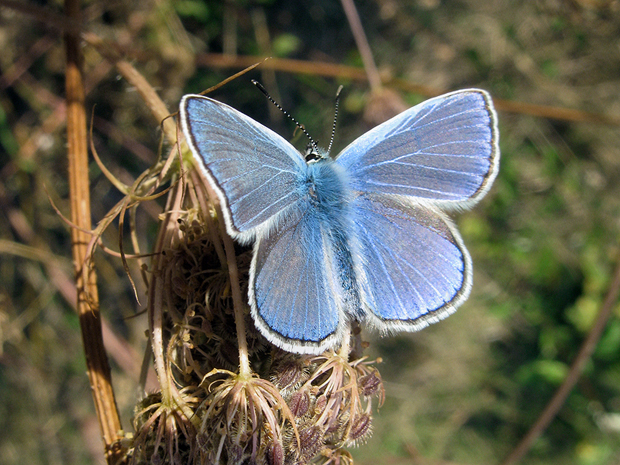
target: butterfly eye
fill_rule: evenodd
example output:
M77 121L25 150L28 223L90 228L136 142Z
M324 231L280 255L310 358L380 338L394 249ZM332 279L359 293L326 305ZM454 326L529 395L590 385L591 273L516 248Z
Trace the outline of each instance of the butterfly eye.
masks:
M309 142L306 147L306 150L304 155L306 162L312 162L318 160L322 158L321 156L316 149L316 148L313 144Z

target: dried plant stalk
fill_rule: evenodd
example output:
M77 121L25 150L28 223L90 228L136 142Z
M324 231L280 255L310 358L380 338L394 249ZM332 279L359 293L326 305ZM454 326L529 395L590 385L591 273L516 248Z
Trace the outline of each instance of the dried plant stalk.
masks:
M67 32L65 36L67 64L66 75L68 160L71 209L71 220L77 227L72 229L72 248L77 286L77 305L90 383L104 442L106 458L109 464L116 463L121 453L118 436L121 426L111 383L110 369L103 344L95 271L87 260L87 245L91 238L85 231L91 230L88 169L87 138L83 81L81 67L80 39L76 33ZM80 5L78 0L66 0L65 5L67 16L77 22L80 16Z

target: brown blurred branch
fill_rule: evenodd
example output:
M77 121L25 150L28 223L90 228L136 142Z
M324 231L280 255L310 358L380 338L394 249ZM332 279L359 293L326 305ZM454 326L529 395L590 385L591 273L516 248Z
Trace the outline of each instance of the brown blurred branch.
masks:
M81 29L81 22L79 17L71 17L62 15L55 12L49 8L45 8L33 3L24 2L23 0L0 0L0 5L4 6L15 11L18 11L40 22L46 26L70 33L78 34Z
M73 256L77 288L78 311L89 378L96 410L99 420L105 447L105 455L109 464L117 462L121 452L118 434L121 429L121 425L112 387L110 369L103 343L95 269L82 270L88 263L86 259L87 247L91 237L85 232L91 228L86 119L84 104L84 89L82 71L82 58L80 50L80 39L77 33L68 31L65 36L67 64L66 71L66 97L68 158L71 214L71 221L78 226L71 230ZM72 22L79 23L80 13L80 0L65 0L65 13Z
M362 59L365 71L372 91L378 91L382 84L379 72L376 65L364 30L358 13L353 0L341 0L342 4L359 52Z
M557 120L602 124L613 126L620 126L620 116L608 115L559 107L518 102L494 98L493 101L496 108L501 111ZM274 58L264 61L261 66L283 72L316 75L367 82L368 78L366 72L361 68L331 63L278 58ZM198 66L221 68L243 68L260 61L265 58L256 56L234 56L211 53L196 56L196 62ZM441 89L413 83L403 79L382 76L382 83L393 88L429 97L440 95L450 89Z
M150 84L124 57L123 53L117 48L115 43L104 40L95 34L90 32L86 32L81 35L85 41L96 49L107 61L115 66L118 71L130 84L134 86L143 99L148 108L150 109L157 123L162 125L163 131L169 143L173 146L176 142L176 124L173 118L168 118L170 112L155 90Z
M618 257L616 267L604 301L600 309L596 320L573 362L565 379L527 434L515 448L502 465L513 465L520 461L529 450L533 444L541 435L558 413L581 375L585 364L590 358L605 328L620 294L620 257Z
M620 116L616 116L552 106L510 101L501 99L494 99L495 107L501 111L563 121L580 122L620 126ZM285 72L328 76L367 82L369 78L364 69L331 63L277 58L273 58L262 63L263 68ZM76 31L79 24L73 19L63 17L47 9L13 0L0 0L0 4L25 14L54 28L66 31ZM245 68L260 61L264 61L264 57L209 53L200 55L195 59L198 65L222 68ZM111 48L112 43L105 43L95 35L87 36L85 40L90 41L96 37L96 42L91 42L110 62L115 63L120 73L131 83L134 70L127 60L121 60L121 54ZM380 83L405 91L429 97L439 95L450 89L439 89L388 76L382 76ZM175 139L171 130L173 125L168 124L164 131L172 144ZM163 113L157 105L150 108L158 116ZM150 95L142 95L148 104L152 100ZM137 83L133 83L139 91L146 88Z

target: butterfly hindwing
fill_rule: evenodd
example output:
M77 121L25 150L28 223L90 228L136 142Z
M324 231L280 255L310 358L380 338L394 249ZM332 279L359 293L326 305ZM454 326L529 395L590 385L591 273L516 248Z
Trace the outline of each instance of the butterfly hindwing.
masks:
M183 98L180 108L183 129L190 147L223 201L229 232L241 239L253 237L258 227L272 222L282 211L298 202L303 196L299 188L299 180L308 168L299 151L279 135L231 107L203 96L189 95Z
M281 227L264 237L257 238L250 274L250 302L255 323L261 332L274 344L286 350L302 353L320 353L341 340L344 324L343 317L338 300L339 291L331 272L330 253L322 224L311 209L296 209Z
M361 136L342 151L336 160L350 176L352 189L362 193L394 194L428 200L441 207L465 207L471 205L486 193L497 173L499 152L496 116L489 96L485 91L473 89L454 92L428 100L398 115Z
M471 260L456 229L444 215L438 211L427 207L417 207L386 196L368 195L359 197L352 202L352 212L356 229L357 244L354 244L357 260L357 274L364 304L376 326L384 330L417 330L450 314L466 299L471 288L472 278Z

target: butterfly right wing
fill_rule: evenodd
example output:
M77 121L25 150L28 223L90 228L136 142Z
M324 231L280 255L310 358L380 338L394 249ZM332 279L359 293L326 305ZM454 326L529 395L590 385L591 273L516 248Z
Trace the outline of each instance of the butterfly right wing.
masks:
M372 323L383 331L397 330L416 331L449 315L468 297L472 283L472 269L471 260L458 232L445 215L438 210L405 203L396 198L374 194L358 196L352 203L352 211L357 231L355 243L358 279L363 302Z
M255 244L254 255L250 270L250 288L249 293L253 319L260 332L272 343L285 350L297 353L319 354L341 341L344 330L344 318L340 303L342 290L337 287L333 274L331 252L320 220L306 204L306 208L294 208L277 229L266 235L259 234Z
M428 203L445 208L459 208L473 206L487 192L497 174L499 163L499 153L497 119L490 96L479 88L454 92L430 99L405 111L361 136L342 151L336 160L349 176L352 190L359 192L405 196L419 204Z
M180 120L187 142L201 167L215 188L222 203L229 233L238 239L245 240L252 239L258 228L274 224L277 220L278 214L297 203L304 195L300 180L304 178L308 166L302 156L289 142L274 132L229 106L206 97L197 95L186 95L180 103Z

